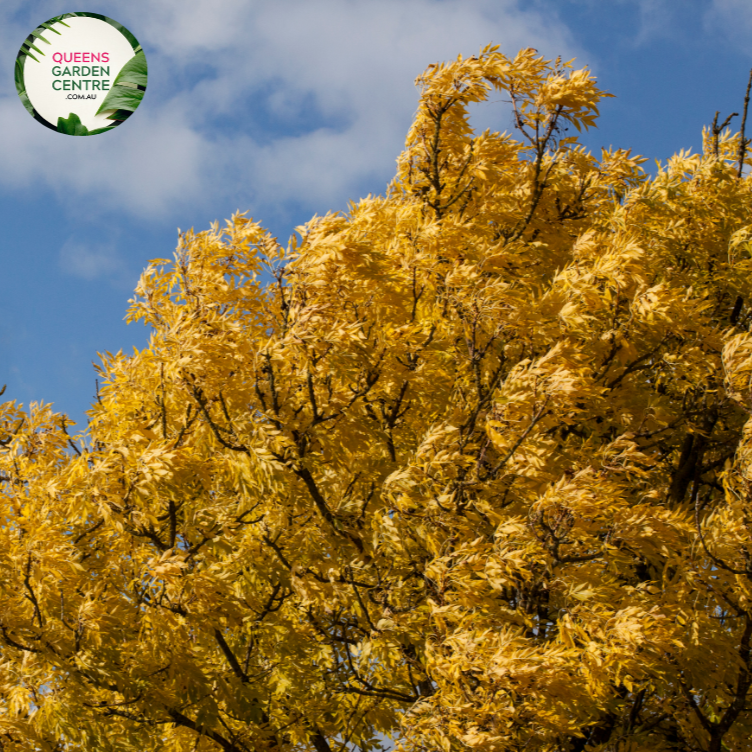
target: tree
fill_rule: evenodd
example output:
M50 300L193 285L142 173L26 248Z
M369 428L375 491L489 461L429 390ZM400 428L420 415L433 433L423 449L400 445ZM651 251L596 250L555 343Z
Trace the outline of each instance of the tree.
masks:
M752 334L752 191L743 170L747 140L723 127L706 129L704 155L680 152L650 179L627 150L589 154L566 129L593 127L603 96L586 70L524 50L511 61L489 46L473 57L427 68L419 108L389 191L301 227L286 249L242 213L222 228L181 235L174 261L154 260L141 279L128 316L153 328L149 347L131 356L106 354L87 433L68 439L68 421L45 405L3 405L0 641L3 750L316 750L377 749L380 735L392 734L405 752L472 749L580 752L584 750L748 750L752 748ZM507 92L520 136L471 131L467 107L493 90Z

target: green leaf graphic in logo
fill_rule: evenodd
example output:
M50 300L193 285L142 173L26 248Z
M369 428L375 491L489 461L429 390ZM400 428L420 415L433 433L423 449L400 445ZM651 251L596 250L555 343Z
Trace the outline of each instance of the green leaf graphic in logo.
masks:
M24 56L32 57L36 62L40 61L28 50L35 49L42 57L44 54L39 48L34 45L34 40L38 39L49 45L50 43L42 34L43 30L48 30L60 36L60 31L53 28L51 24L55 23L59 23L66 27L71 28L61 19L71 14L66 14L61 16L55 17L42 24L36 29L32 31L23 44L17 58L22 60Z
M36 112L26 92L24 80L24 65L28 57L39 63L38 58L31 53L32 48L44 56L43 52L33 44L34 40L38 39L47 44L52 44L42 35L45 30L60 36L61 32L53 27L52 23L58 23L65 27L70 28L63 20L64 16L54 17L43 23L28 36L20 49L16 59L14 75L17 92L25 108L32 116L36 117Z
M123 120L138 107L143 97L147 82L147 66L145 54L140 50L136 55L127 62L118 74L107 96L97 112L98 115L109 110L116 111L107 119ZM122 110L128 113L124 118Z
M81 123L79 116L74 113L70 113L69 117L65 119L61 117L58 119L57 128L58 131L67 135L81 136L98 134L107 131L112 130L117 124L101 128L90 130Z
M88 129L82 124L78 115L72 112L67 119L59 118L57 125L57 130L62 133L76 136L89 135Z
M23 71L23 64L21 60L17 58L15 65L15 83L18 94L26 110L33 116L35 115L34 109L26 93L24 84Z

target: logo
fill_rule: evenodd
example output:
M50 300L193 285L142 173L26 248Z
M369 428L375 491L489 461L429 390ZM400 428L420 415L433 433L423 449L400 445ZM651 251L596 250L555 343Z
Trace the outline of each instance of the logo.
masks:
M15 79L17 91L26 110L39 122L57 132L75 136L92 135L111 130L130 117L142 100L147 84L147 65L145 55L136 38L121 24L103 15L92 13L68 13L50 19L33 30L19 50L15 65Z

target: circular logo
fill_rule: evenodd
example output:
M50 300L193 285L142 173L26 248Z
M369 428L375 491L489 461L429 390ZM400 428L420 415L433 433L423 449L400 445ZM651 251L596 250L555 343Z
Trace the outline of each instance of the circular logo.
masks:
M147 84L147 65L145 55L135 37L121 24L101 14L89 13L67 13L50 19L33 30L19 50L15 65L15 80L18 93L25 108L38 121L52 130L74 136L98 134L112 129L131 116L142 100Z

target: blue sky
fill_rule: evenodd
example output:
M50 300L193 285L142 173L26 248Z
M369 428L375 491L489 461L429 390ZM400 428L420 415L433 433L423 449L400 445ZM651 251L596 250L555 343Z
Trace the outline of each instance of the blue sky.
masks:
M663 161L682 148L700 149L702 129L719 109L723 116L741 107L752 58L752 6L748 0L265 0L169 0L89 1L85 8L55 1L3 0L0 10L0 259L0 384L7 384L6 398L21 402L46 401L81 424L94 397L96 353L145 346L149 330L123 322L129 296L149 259L173 254L178 228L200 230L243 209L285 242L296 226L369 193L382 193L391 176L418 101L413 79L430 63L472 53L492 41L511 57L522 47L534 47L549 57L575 58L594 72L601 87L618 97L604 101L598 128L583 139L591 149L612 145ZM126 25L143 44L149 65L149 87L137 114L115 131L88 138L65 137L36 124L20 104L13 83L13 60L22 40L36 25L59 13L82 10L106 14ZM491 103L474 113L478 127L509 130L512 122L502 104Z

